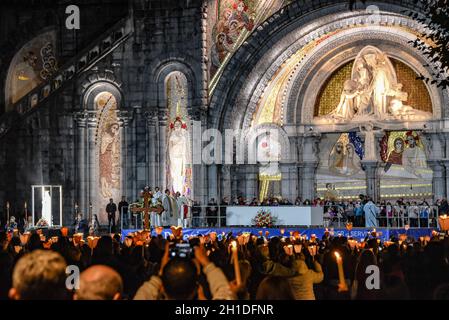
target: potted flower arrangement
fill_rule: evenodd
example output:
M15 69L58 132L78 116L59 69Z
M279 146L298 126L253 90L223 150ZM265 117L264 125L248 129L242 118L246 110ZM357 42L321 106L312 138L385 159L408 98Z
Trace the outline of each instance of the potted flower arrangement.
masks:
M278 220L277 217L273 216L270 210L262 209L260 209L257 213L257 214L252 220L253 225L257 227L266 228L270 228L274 226Z
M49 225L47 221L43 218L42 218L36 223L36 227L48 227Z

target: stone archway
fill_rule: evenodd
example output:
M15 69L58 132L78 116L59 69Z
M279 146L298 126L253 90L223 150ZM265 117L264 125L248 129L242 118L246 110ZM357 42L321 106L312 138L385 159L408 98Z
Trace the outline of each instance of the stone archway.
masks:
M379 44L393 57L407 64L418 73L428 75L432 74L432 69L423 67L428 61L421 53L415 51L409 41L414 40L420 30L420 26L404 15L402 11L415 9L409 1L398 1L394 4L374 3L380 7L381 26L372 24L369 13L362 11L349 12L344 5L329 1L321 6L315 4L313 11L307 12L308 4L300 8L294 5L288 6L275 15L255 31L241 48L235 54L224 73L212 96L209 109L209 126L222 129L247 130L251 128L254 117L263 103L274 102L282 107L282 116L279 123L289 134L296 152L298 179L306 179L310 182L308 187L301 183L300 193L308 196L313 195L312 186L319 161L317 145L321 138L320 130L311 125L314 101L326 76L340 66L355 58L359 49L369 44ZM431 95L435 119L440 119L445 113L442 107L449 101L447 92L432 86L427 87ZM316 150L315 154L306 154L300 150ZM341 127L336 131L347 132L351 127ZM265 95L273 95L273 90L277 90L276 96L266 99ZM405 124L398 124L395 128L403 127ZM282 80L276 88L278 79ZM418 125L422 129L424 124L420 123ZM329 126L328 130L337 130ZM288 73L281 73L288 68Z

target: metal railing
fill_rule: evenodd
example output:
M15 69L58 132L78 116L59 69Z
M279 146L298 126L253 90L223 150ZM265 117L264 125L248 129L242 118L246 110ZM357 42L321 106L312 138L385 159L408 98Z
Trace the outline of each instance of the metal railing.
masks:
M214 227L226 227L226 210L228 206L218 205L199 205L189 207L189 212L187 219L183 219L183 226L195 228ZM407 216L408 207L403 207L403 211L398 215L382 217L377 218L378 228L402 228L407 225L411 228L438 228L438 206L431 206L427 216L421 214L424 212L420 210L417 218ZM345 228L347 222L352 222L354 227L365 227L365 224L363 215L358 217L346 211L345 213L330 217L323 215L324 227L330 227ZM143 229L144 215L141 213L133 213L129 211L119 213L121 214L117 225L121 227L121 230L128 229Z

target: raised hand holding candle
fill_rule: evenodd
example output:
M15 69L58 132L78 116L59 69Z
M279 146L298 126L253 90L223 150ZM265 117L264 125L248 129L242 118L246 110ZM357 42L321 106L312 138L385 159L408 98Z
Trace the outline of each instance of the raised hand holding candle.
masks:
M347 224L346 222L346 228L349 233L351 231L353 227L353 223L352 222L348 222Z
M317 248L316 245L309 245L308 248L309 252L312 257L313 258L314 258L317 252Z
M237 243L236 241L232 241L231 246L232 244L232 252L234 268L235 276L237 284L239 287L241 284L241 276L238 258Z
M344 274L343 263L342 258L338 252L333 253L335 254L338 270L339 279L338 292L343 292L348 291L348 288L346 283Z
M449 220L447 214L440 216L438 220L439 220L440 230L445 232L449 231Z
M63 237L67 237L68 235L68 228L66 227L62 227L61 230L61 234Z

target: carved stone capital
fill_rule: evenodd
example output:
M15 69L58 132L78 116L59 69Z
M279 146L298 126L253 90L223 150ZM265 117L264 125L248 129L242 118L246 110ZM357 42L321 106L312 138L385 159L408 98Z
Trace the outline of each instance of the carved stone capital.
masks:
M129 111L125 110L117 110L117 118L120 125L120 126L125 127L127 127L129 124L133 117L133 113Z
M85 110L77 112L76 111L73 115L73 119L74 119L76 123L78 128L84 128L87 126L88 118L89 116L87 111Z
M144 116L147 122L147 125L150 126L155 126L157 122L158 118L158 111L153 109L152 110L148 110L144 112Z

